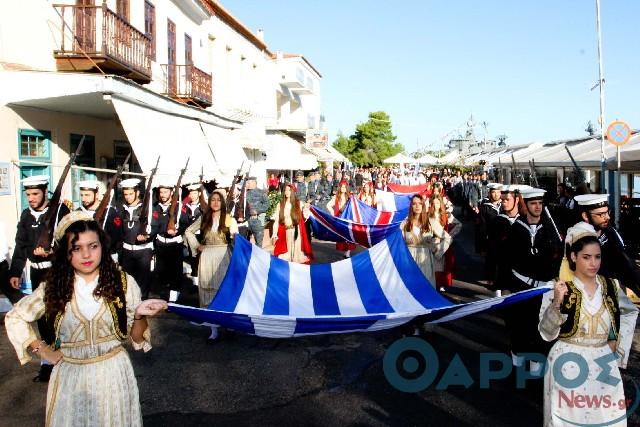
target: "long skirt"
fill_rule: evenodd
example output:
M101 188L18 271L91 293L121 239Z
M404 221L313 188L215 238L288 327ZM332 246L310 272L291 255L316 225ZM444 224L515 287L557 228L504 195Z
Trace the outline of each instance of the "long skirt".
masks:
M417 265L433 287L437 286L436 285L436 280L434 268L434 256L432 251L430 248L422 246L407 246L409 251Z
M200 307L205 308L209 305L215 296L225 275L229 265L231 257L231 250L229 246L225 244L223 245L207 245L201 253L200 257L198 273L199 293L199 299Z
M610 378L606 382L597 378L603 371L595 360L612 354L609 347L605 342L602 346L592 347L573 344L560 340L553 345L548 357L548 364L544 379L544 426L602 425L613 426L626 426L626 405L623 385L618 367L615 361L608 363L609 371L603 378ZM563 387L562 380L558 381L553 374L555 362L562 354L575 353L573 360L580 359L581 363L586 362L588 369L588 377L575 388ZM564 361L560 367L564 378L571 380L577 377L580 373L584 375L587 371L583 366L582 371L574 361Z
M142 426L142 420L137 383L129 357L123 347L119 345L112 350L113 356L91 363L70 362L63 360L53 368L48 388L47 401L46 426L69 426L104 426L115 427ZM80 354L75 354L79 361L83 361ZM82 350L74 349L76 353Z
M296 228L291 228L286 230L286 236L287 252L278 255L278 258L291 262L307 264L311 261L309 259L302 250L301 242L301 234L299 231L296 239Z

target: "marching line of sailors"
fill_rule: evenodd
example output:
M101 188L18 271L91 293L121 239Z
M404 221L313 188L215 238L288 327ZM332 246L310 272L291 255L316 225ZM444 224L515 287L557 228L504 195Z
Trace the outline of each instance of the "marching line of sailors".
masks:
M559 279L564 281L562 265L566 262L566 243L545 206L544 197L546 191L525 185L510 185L490 184L488 198L483 201L480 209L479 235L486 249L485 268L486 285L499 296L547 285ZM623 239L610 222L608 199L609 194L586 194L575 196L582 222L572 228L588 225L596 231L601 248L601 264L598 274L619 281L623 289L629 288L639 296L640 271L632 256L627 253ZM547 355L553 343L543 340L539 332L540 310L543 297L539 296L508 307L504 311L505 322L510 341L513 366L522 368L528 362L528 371L534 376L541 374L542 361L529 359L531 353ZM498 190L501 196L497 200Z

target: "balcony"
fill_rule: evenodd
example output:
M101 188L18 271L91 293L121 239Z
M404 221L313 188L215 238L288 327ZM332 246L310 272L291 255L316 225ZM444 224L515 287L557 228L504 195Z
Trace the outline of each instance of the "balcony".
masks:
M203 108L211 107L212 103L212 76L192 65L163 64L162 67L165 78L165 82L164 94L180 102L195 104Z
M99 6L53 5L61 16L59 49L54 51L58 71L89 71L94 72L102 70L106 73L111 73L126 77L143 84L151 82L151 39L107 7L106 2Z

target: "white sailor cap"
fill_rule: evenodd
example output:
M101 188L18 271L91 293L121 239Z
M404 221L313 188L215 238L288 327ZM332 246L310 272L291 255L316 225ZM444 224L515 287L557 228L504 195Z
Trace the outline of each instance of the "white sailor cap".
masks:
M501 190L504 193L512 193L519 192L532 187L525 185L512 184L510 185L504 185Z
M200 183L191 183L186 186L189 191L192 191L199 190L201 185Z
M122 189L129 188L136 188L140 184L141 180L137 178L130 178L128 179L122 180L119 185Z
M154 181L153 187L159 189L163 188L172 189L174 188L176 183L175 180L172 180L166 177L158 177L158 179Z
M49 183L49 175L35 175L22 179L21 181L25 189L42 188L47 187Z
M574 197L575 201L584 209L594 209L608 206L608 202L609 194L585 194L583 195L578 195Z
M530 187L520 191L522 195L523 199L528 200L539 199L543 199L545 192L546 194L546 190L535 188Z
M79 181L77 184L78 188L82 190L92 190L96 191L98 190L100 186L100 182L96 180L82 180L84 181Z
M501 190L503 189L503 185L498 183L489 183L487 186L488 189L491 190Z

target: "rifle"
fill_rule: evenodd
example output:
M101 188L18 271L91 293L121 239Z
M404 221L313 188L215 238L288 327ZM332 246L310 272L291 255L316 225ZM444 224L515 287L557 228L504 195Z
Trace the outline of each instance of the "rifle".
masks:
M46 252L47 252L51 249L54 230L56 223L56 219L59 207L62 190L65 181L71 167L82 148L85 140L85 135L83 135L75 152L70 157L60 177L55 190L49 202L47 212L43 214L42 219L43 228L39 236L35 248L41 248Z
M563 242L562 236L561 235L547 207L548 206L544 206L544 210L554 229L560 242Z
M529 161L530 175L530 184L538 189L539 185L535 168L534 160L533 159Z
M521 174L519 178L517 174L516 173L516 166L515 159L513 153L511 153L512 165L512 171L514 179L516 180L516 184L521 184L523 180Z
M252 166L250 166L248 171L246 172L241 190L240 196L238 202L238 206L236 210L236 218L241 218L246 219L244 208L245 204L246 188L246 184L250 173L251 167Z
M181 173L176 184L172 195L171 204L169 208L169 221L167 227L167 231L171 230L176 231L175 216L178 200L180 194L181 186L181 182L184 175L187 169L190 158L188 158L186 162L185 166L181 171Z
M150 175L147 181L145 191L142 202L142 206L139 218L139 233L141 234L145 233L147 234L150 232L148 231L149 221L151 196L152 184L153 179L157 171L160 157L159 155L155 166L152 170Z
M229 213L232 211L235 197L235 192L236 186L242 178L241 172L244 165L244 159L234 178L232 182L228 192L226 201L227 213Z
M580 181L579 183L576 183L576 187L581 183L585 183L585 180L586 181L584 172L577 163L568 147L565 144L565 148L572 162L575 172L577 176Z
M204 184L204 175L203 166L201 166L200 182L200 186L199 191L200 191L199 200L200 209L203 215L205 211L206 211L208 203L207 204L207 199L205 196L205 192L206 190Z
M122 175L124 166L127 164L131 156L131 152L129 152L122 165L118 166L116 173L111 179L109 183L108 187L99 205L94 214L94 218L98 223L102 223L102 226L104 229L107 215L107 211L111 203L113 198L115 185L116 185L118 180Z

